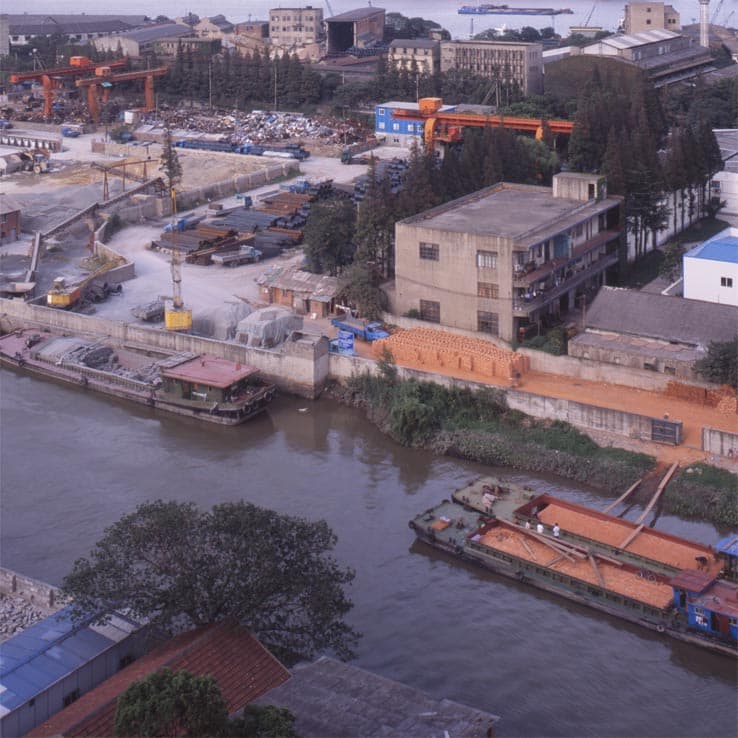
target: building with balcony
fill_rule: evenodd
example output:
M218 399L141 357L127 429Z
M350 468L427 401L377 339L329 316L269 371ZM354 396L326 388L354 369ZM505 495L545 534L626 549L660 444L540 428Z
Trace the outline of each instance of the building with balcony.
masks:
M623 27L626 34L634 34L656 29L663 29L677 32L681 30L680 14L673 6L662 2L633 2L625 5L625 11Z
M441 71L465 70L476 76L486 77L502 84L516 85L525 96L543 93L543 46L538 43L510 42L496 41L456 40L441 42Z
M388 60L388 66L399 71L406 71L423 75L433 75L440 72L440 42L428 39L396 39L389 45Z
M710 302L726 305L738 306L738 227L725 229L711 238L688 251L683 257L683 293L685 298ZM738 312L736 312L734 326L738 332Z
M323 9L311 6L300 8L278 8L269 10L269 36L272 45L276 47L284 47L288 48L316 43L322 41L324 37L323 26Z
M417 311L424 320L455 328L492 334L508 341L517 340L533 327L539 327L581 304L578 299L591 297L607 280L608 272L617 269L623 225L622 198L607 195L605 179L597 175L562 173L554 177L553 188L501 183L397 222L394 312Z

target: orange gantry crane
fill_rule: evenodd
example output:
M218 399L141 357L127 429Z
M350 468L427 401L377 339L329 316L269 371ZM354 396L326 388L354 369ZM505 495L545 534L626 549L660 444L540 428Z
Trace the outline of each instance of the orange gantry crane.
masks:
M553 134L563 134L570 135L573 127L573 122L564 120L553 120L495 115L483 115L440 110L442 103L442 98L421 98L418 102L419 110L403 109L395 109L392 116L397 119L417 120L420 116L424 121L424 140L427 151L433 151L437 142L451 143L463 139L463 127L501 127L526 132L534 132L537 138L542 138L545 127Z
M69 66L43 70L14 73L9 76L9 83L14 84L36 80L40 81L44 91L44 116L51 117L53 110L54 92L62 87L64 78L73 77L81 77L87 74L95 74L99 68L120 69L126 67L128 63L127 59L105 62L104 64L94 62L86 56L72 56L69 61Z
M154 78L166 75L170 68L166 66L151 69L114 74L109 65L96 67L94 77L77 79L75 83L77 87L87 87L89 113L94 122L100 122L99 88L102 88L102 101L107 102L113 84L144 79L145 104L142 109L145 113L155 109L154 84Z

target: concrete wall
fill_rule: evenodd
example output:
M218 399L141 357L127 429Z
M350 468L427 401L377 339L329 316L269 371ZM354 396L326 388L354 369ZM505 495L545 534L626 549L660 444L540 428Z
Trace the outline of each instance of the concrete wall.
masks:
M25 576L4 567L0 567L0 593L20 597L43 610L56 611L59 600L59 590L51 585Z
M703 258L686 254L683 258L683 296L687 299L698 300L727 305L738 305L738 263ZM729 229L734 232L738 235L738 229Z
M720 430L709 427L703 427L702 432L702 449L710 454L734 458L738 457L738 434Z
M286 342L276 350L267 350L185 334L165 331L145 326L108 320L25 303L16 300L0 299L0 317L4 327L28 324L52 328L62 332L106 337L125 345L152 348L168 352L189 351L198 354L207 354L256 367L262 376L288 392L304 397L315 398L322 392L327 378L328 364L328 342L326 338L298 334L295 340Z

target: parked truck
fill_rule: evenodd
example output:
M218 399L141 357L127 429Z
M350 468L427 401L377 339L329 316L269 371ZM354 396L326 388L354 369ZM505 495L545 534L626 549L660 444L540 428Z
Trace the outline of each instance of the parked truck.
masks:
M225 267L234 267L242 264L259 262L262 256L262 252L252 246L242 246L237 250L213 254L211 257L213 263L219 264Z
M372 342L379 339L388 338L390 334L382 328L382 323L377 321L368 322L354 317L347 313L344 317L331 319L331 324L341 330L351 332L355 337L368 342Z

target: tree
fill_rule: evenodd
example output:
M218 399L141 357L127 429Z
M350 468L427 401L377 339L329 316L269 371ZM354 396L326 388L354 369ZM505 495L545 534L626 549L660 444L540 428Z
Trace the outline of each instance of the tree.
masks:
M332 650L341 658L350 658L359 635L342 620L352 606L343 589L355 578L352 569L342 569L330 553L337 539L325 521L312 522L280 514L245 502L219 504L204 513L191 503L157 501L143 504L106 530L87 557L78 559L63 584L64 591L76 602L77 613L99 612L101 622L115 609L127 608L136 616L171 631L229 619L240 622L282 658L310 657L320 650Z
M674 282L681 274L682 270L682 259L685 249L678 240L671 241L664 247L663 252L664 258L659 268L659 274L664 277L670 282Z
M695 362L694 367L695 371L700 374L708 381L722 384L726 384L738 389L738 336L731 341L723 342L711 342L708 347L707 355Z
M170 131L168 127L165 130L161 156L159 170L165 175L168 193L172 194L176 185L182 179L182 169L177 152L173 145Z
M226 702L212 676L196 676L185 670L174 672L170 669L164 668L138 681L134 681L118 699L115 717L115 732L117 736L155 737L162 736L221 736L225 734L229 722Z
M229 736L244 738L299 738L294 728L295 718L289 710L271 705L248 705L243 712L243 716L231 719L228 731Z
M343 268L352 262L355 251L354 240L356 209L351 200L343 199L334 199L314 203L304 230L305 253L308 270L314 273L337 276Z

